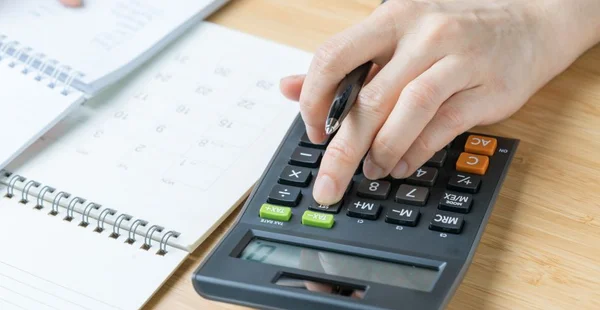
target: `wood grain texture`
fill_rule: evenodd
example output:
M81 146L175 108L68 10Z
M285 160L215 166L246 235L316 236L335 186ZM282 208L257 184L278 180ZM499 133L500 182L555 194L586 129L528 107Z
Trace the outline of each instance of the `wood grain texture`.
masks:
M509 119L495 125L473 129L480 132L518 138L521 143L476 254L463 282L450 304L448 309L600 309L600 46L596 46L581 57L568 69L542 89L518 112ZM333 0L235 0L209 19L219 24L313 52L326 38L366 17L377 6L378 0L337 1ZM197 249L159 291L147 305L147 309L241 309L243 308L209 301L197 296L191 285L191 275L200 262L231 224L238 212L237 210L201 247Z

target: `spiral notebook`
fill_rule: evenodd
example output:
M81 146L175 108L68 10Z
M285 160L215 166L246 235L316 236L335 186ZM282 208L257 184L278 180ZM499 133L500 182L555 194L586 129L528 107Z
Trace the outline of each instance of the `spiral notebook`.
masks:
M0 140L4 141L0 151L0 169L72 110L76 106L126 75L154 55L191 26L223 5L228 0L179 0L176 5L162 0L85 0L83 8L71 9L65 8L56 0L31 0L25 1L8 0L0 2Z
M0 176L0 309L136 309L142 306L177 267L247 195L258 179L298 113L297 103L286 100L280 93L278 83L282 76L307 71L311 54L205 22L193 29L128 78L85 103L62 120L6 167Z

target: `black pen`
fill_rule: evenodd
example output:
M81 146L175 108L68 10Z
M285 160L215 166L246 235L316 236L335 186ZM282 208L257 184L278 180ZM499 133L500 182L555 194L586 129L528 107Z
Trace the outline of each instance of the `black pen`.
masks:
M360 91L371 68L373 63L370 61L358 67L345 76L338 86L335 96L329 111L325 126L325 132L328 136L334 133L341 127L341 123L348 113L354 104ZM382 0L381 4L385 3L388 0Z
M343 80L340 83L338 87L326 120L325 131L327 135L331 135L337 131L341 125L341 123L348 113L354 104L361 89L372 66L372 62L370 61L358 67L345 76Z

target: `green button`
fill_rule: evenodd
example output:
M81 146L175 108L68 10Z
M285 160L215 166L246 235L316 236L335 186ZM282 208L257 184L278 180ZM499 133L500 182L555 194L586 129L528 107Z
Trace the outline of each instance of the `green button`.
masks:
M331 214L327 214L319 212L305 211L302 217L302 224L304 225L324 228L328 229L332 227L334 223L334 216Z
M266 203L261 206L259 213L259 216L262 218L269 219L286 222L290 220L292 212L290 207L284 207L270 204Z

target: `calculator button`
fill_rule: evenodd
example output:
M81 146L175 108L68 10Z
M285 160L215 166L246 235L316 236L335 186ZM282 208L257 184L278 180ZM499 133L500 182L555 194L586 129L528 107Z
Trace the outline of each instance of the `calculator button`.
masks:
M391 187L391 183L387 181L363 179L358 186L357 193L359 197L376 199L380 199L382 200L387 198Z
M340 211L343 201L340 201L332 205L322 205L313 200L310 204L308 208L310 210L321 212L330 213L337 213Z
M309 211L304 211L302 218L302 224L308 226L324 228L328 229L332 227L334 223L334 217L332 214L328 214L319 212Z
M396 194L395 199L396 202L409 204L423 206L421 205L425 205L429 196L429 189L425 187L421 187L404 184L401 184Z
M461 232L464 222L463 216L461 215L454 214L443 212L437 212L434 216L429 225L429 229L442 232L451 233L457 234Z
M289 221L292 215L291 208L287 207L274 205L265 203L260 207L259 214L260 218L268 219L285 222Z
M422 167L417 169L413 174L406 179L406 182L410 184L426 186L433 186L436 180L438 175L438 171L436 168L428 167Z
M292 166L286 166L282 172L279 177L279 183L282 184L300 186L304 187L308 185L311 181L312 173L310 169Z
M352 200L348 205L347 216L353 217L372 220L376 220L380 214L381 208L380 204L372 202L368 202L356 200Z
M276 184L272 189L267 199L267 202L274 204L293 207L297 206L299 202L301 197L301 193L300 189L284 185Z
M471 207L473 199L472 195L468 194L452 192L450 191L445 191L440 201L438 208L442 210L463 213L468 213Z
M393 207L387 211L385 221L388 223L400 225L405 226L416 226L416 225L420 216L419 208L404 206L402 207Z
M468 153L462 152L460 155L456 163L456 170L459 171L481 175L484 175L489 165L489 158L486 156L479 155Z
M492 156L495 152L497 145L497 140L494 138L477 135L469 135L465 144L465 151L471 153Z
M294 151L290 158L289 163L293 165L314 168L318 167L321 160L322 154L321 150L312 149L304 147L297 147Z
M458 172L451 175L448 185L448 189L464 192L475 193L479 190L479 187L481 182L481 178L479 176L462 173Z
M300 145L307 147L322 149L326 149L328 143L330 138L327 138L323 143L319 144L315 144L310 141L306 133L304 133L301 138L300 141Z
M426 162L427 167L428 166L437 167L441 167L443 166L447 156L447 151L445 150L441 150L437 152Z

